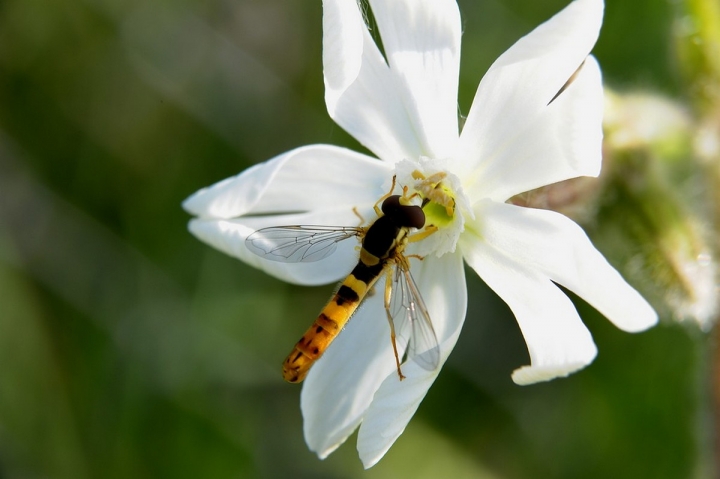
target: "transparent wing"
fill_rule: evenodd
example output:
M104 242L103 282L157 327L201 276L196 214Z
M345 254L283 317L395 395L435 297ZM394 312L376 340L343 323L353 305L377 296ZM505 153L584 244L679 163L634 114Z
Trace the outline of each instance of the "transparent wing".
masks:
M438 341L428 311L417 286L408 269L398 264L393 276L391 297L389 305L389 312L394 321L396 334L402 343L407 341L406 358L414 361L426 370L433 371L439 366L440 358L440 353Z
M365 229L357 227L309 226L282 226L264 228L254 232L246 238L245 244L248 249L255 254L269 260L288 263L317 261L327 257L336 250L337 243L346 239L364 235Z

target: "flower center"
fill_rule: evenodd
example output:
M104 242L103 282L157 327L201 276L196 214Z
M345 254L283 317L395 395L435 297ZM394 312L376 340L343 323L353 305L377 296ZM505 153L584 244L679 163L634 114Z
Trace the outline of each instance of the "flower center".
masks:
M459 178L450 172L447 167L450 162L422 157L418 161L404 160L396 165L396 176L398 184L406 188L407 194L419 199L419 203L425 214L425 229L434 228L435 232L423 239L412 244L413 253L420 255L434 254L438 256L454 251L460 235L464 229L464 215L470 212L468 201L461 189Z
M415 190L423 200L422 205L426 218L426 224L435 226L439 228L448 226L454 218L456 205L453 191L443 181L447 176L447 172L437 172L428 177L418 170L412 171L412 177L417 180L414 187Z

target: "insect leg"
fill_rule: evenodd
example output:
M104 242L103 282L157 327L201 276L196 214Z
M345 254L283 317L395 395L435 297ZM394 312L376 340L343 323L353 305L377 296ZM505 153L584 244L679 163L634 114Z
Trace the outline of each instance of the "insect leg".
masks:
M383 216L382 210L380 209L379 205L381 205L384 200L391 196L394 190L396 183L396 175L393 175L392 179L392 183L389 191L378 200L373 206L374 210L378 217Z
M423 239L438 231L438 226L430 225L425 227L422 231L419 231L408 236L408 242L412 243Z
M359 226L361 226L366 223L366 220L358 210L357 207L353 207L352 210L353 212L360 220Z
M390 309L391 297L392 299L393 268L388 268L386 274L386 279L384 299L384 304L390 327L390 333L391 341L395 358L398 375L401 382L405 377L401 371L400 359L399 356L396 343L396 337L394 323Z

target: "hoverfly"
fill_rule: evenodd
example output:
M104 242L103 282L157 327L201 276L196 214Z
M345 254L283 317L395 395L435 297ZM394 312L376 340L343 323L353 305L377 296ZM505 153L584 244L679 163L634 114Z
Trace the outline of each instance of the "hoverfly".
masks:
M357 227L307 226L284 226L263 228L246 237L245 244L250 251L268 260L291 263L319 261L335 252L338 242L354 237L362 241L358 263L342 283L312 325L301 338L283 363L283 376L286 381L294 383L301 382L314 364L344 327L378 280L385 275L384 304L390 327L390 337L400 380L404 379L401 369L401 356L398 352L396 337L408 339L405 357L416 362L425 369L432 370L438 368L440 356L438 343L427 308L410 273L409 258L422 258L415 255L403 255L407 244L426 237L438 228L425 225L425 215L421 206L412 204L405 188L402 195L392 195L396 183L394 178L389 192L378 200L374 206L377 217L370 225Z

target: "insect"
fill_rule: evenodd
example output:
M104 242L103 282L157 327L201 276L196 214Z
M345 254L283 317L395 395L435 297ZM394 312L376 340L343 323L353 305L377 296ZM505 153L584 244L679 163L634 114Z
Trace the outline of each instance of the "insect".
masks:
M405 255L404 251L408 243L423 239L437 230L435 226L426 226L422 207L411 203L412 196L407 196L407 188L403 188L403 195L392 195L396 183L394 177L390 191L378 200L374 206L377 217L369 226L351 227L313 226L281 226L260 229L248 236L245 243L249 250L266 259L283 262L313 262L327 257L335 251L338 242L354 237L362 240L358 263L342 283L312 325L303 335L283 363L283 375L286 381L293 383L301 382L312 367L347 323L378 280L385 276L384 305L390 327L390 337L400 380L404 379L401 369L401 356L398 352L397 336L408 340L405 356L427 370L435 370L439 364L439 346L427 308L410 273L409 258L423 259L416 255Z

